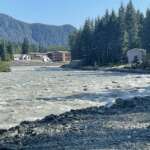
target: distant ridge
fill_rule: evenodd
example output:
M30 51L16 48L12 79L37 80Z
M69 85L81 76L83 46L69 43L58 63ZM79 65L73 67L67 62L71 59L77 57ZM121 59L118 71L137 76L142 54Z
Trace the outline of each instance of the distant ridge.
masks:
M76 30L76 28L71 25L63 25L61 26L49 25L38 23L29 24L22 21L17 20L10 16L4 14L0 14L0 38L5 39L12 42L23 42L24 38L28 38L29 42L33 44L41 44L41 45L46 47L50 45L63 46L67 46L68 44L68 38L70 34Z

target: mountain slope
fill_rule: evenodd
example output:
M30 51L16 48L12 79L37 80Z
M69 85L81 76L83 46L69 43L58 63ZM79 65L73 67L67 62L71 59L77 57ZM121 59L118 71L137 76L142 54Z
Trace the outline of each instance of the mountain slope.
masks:
M40 44L44 46L53 45L61 45L65 46L68 45L68 38L70 34L76 30L73 26L69 25L56 26L52 25L46 25L37 23L33 24L29 24L21 21L19 21L9 16L2 14L0 14L0 38L8 40L14 42L23 42L24 38L28 38L29 42L35 44Z

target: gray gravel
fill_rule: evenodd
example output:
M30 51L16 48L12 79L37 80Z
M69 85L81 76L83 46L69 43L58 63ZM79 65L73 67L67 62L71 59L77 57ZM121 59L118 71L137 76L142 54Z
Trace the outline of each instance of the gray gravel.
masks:
M0 130L0 145L1 149L9 149L16 150L20 149L25 150L127 150L131 149L136 150L150 150L150 97L146 97L142 98L138 98L129 99L127 100L117 99L115 104L109 108L105 107L94 107L80 110L76 110L65 113L58 116L54 115L47 116L43 119L32 122L23 122L18 126L15 127L8 130Z

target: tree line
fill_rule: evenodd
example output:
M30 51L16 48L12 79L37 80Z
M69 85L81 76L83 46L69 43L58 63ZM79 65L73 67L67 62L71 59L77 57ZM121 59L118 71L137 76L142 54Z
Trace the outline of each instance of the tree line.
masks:
M24 54L28 54L29 52L30 44L29 46L29 41L25 38L22 44L18 44L6 41L7 40L0 40L0 60L3 61L9 61L13 60L14 56L15 50L17 50L18 47L21 47L21 49L20 53Z
M8 42L8 41L1 39L0 42L0 60L4 61L8 61L13 60L14 53L15 54L29 54L31 52L35 52L44 53L54 51L69 51L68 47L58 46L51 46L47 47L47 48L43 46L40 43L39 45L31 44L29 40L26 38L25 37L23 43Z
M3 61L9 61L13 59L13 51L12 44L9 42L4 41L6 40L1 40L0 43L0 60Z
M130 1L125 7L122 3L117 13L113 9L110 13L107 9L105 15L101 17L97 17L95 20L87 19L85 22L84 26L70 36L70 40L69 40L72 58L72 60L82 60L84 63L84 65L104 65L121 63L126 62L126 54L127 50L134 48L141 48L146 49L149 54L150 50L150 9L147 9L146 14L146 16L134 7L132 1Z

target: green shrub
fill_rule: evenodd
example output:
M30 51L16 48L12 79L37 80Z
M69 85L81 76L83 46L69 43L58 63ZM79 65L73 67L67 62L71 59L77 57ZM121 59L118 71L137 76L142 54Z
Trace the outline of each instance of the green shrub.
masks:
M0 61L0 72L10 72L11 71L9 62L6 62Z

